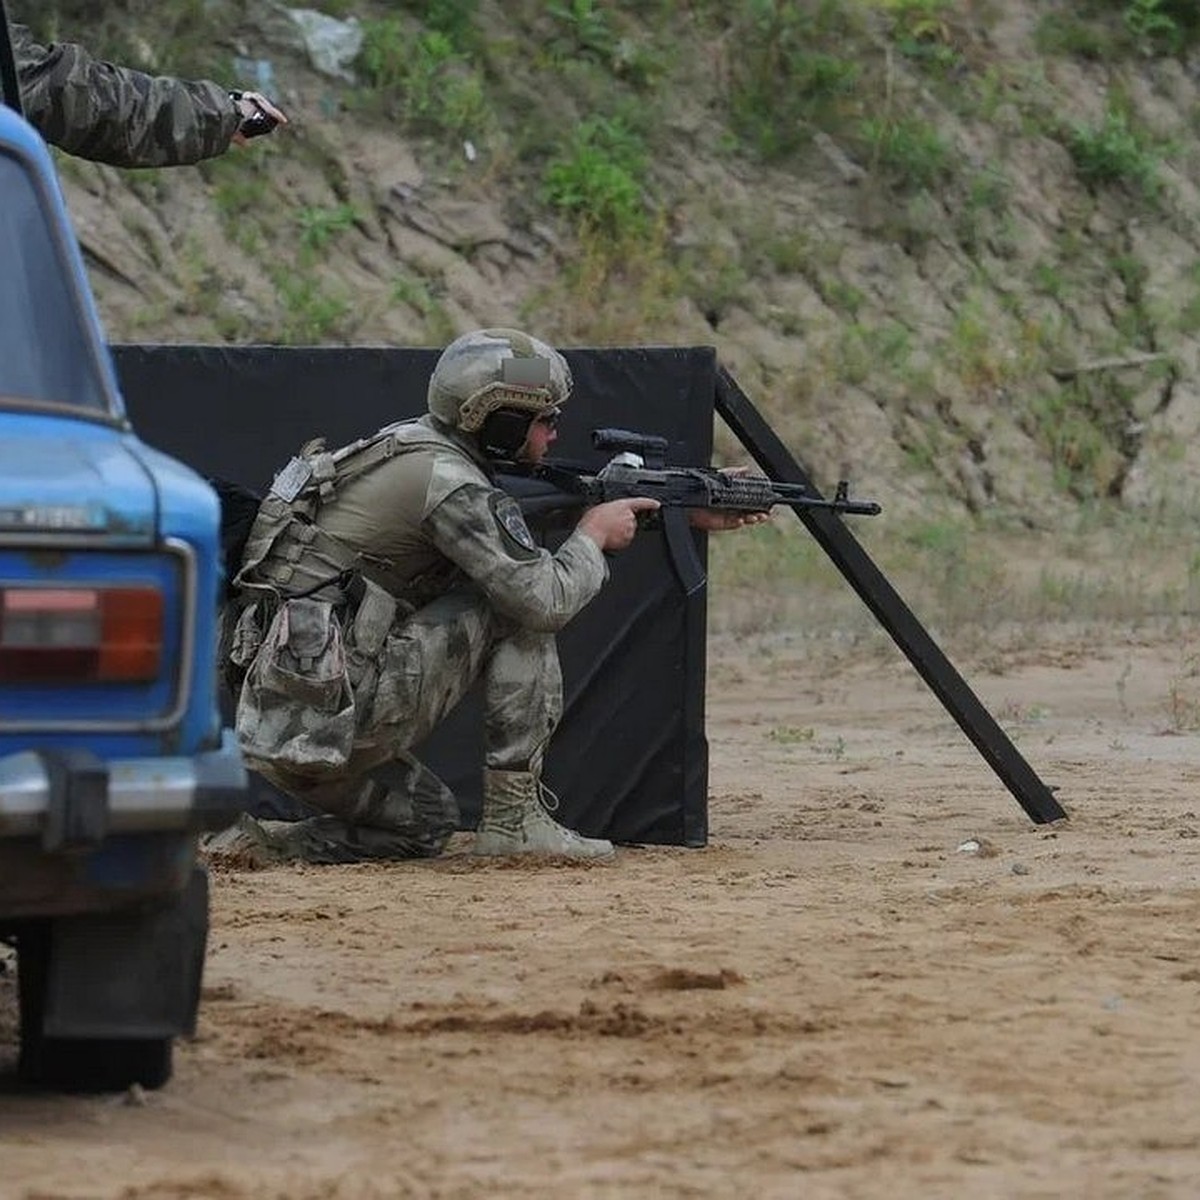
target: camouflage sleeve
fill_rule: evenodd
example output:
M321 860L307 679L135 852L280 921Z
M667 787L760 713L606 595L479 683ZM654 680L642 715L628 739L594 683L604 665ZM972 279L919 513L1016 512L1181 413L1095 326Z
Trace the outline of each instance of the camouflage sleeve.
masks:
M188 164L221 154L227 149L241 119L226 90L209 81L192 82L150 75L98 61L79 45L62 43L40 46L25 26L12 25L13 44L25 115L48 142L81 157L122 167L153 167Z
M452 492L425 515L424 528L438 550L460 567L481 589L499 612L527 628L548 632L560 630L596 595L609 575L606 560L594 541L583 534L573 533L554 554L538 546L529 531L517 502L503 491L483 484L468 483Z

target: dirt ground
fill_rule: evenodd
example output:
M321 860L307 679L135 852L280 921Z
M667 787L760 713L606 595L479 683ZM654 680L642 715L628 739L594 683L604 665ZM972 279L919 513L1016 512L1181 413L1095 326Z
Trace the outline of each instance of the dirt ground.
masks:
M198 1039L179 1048L175 1079L160 1093L92 1098L23 1095L12 1082L13 1043L0 1044L0 1196L25 1200L349 1200L400 1197L1140 1197L1200 1195L1200 738L1187 697L1193 646L1116 634L958 663L1072 816L1058 828L1033 826L900 656L862 656L823 675L797 645L715 647L710 669L711 845L708 849L623 848L611 867L553 868L474 863L458 849L432 864L220 872L214 875L214 923ZM12 970L0 978L0 1010L13 1004Z

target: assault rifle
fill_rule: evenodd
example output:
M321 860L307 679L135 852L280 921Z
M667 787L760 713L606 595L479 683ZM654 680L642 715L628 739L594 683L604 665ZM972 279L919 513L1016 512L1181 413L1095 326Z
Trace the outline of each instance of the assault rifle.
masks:
M504 466L504 473L518 476L521 481L514 487L526 516L543 518L617 499L648 497L658 500L662 509L689 508L760 512L781 504L797 509L824 509L843 514L872 516L880 513L882 507L874 501L850 499L847 481L838 482L834 496L827 499L802 484L790 484L753 476L734 475L709 467L667 467L664 460L668 446L666 438L621 429L605 428L592 431L592 443L596 449L614 452L610 461L597 472L581 466L548 460L530 467ZM541 487L524 484L525 479L535 481Z

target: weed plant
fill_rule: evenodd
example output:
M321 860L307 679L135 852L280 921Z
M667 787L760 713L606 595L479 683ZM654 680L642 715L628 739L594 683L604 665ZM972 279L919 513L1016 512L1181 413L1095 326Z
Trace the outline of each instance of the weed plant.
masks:
M1133 120L1124 106L1111 103L1100 126L1077 124L1069 127L1067 144L1081 180L1091 187L1117 183L1129 185L1145 199L1154 199L1159 193L1158 159L1147 135Z
M310 253L305 256L307 261L311 261L316 252L323 250L331 240L352 228L358 219L358 213L352 204L344 203L331 207L310 206L299 209L296 215L296 222L299 229L299 245Z
M1093 61L1119 61L1132 55L1144 57L1185 54L1200 38L1200 9L1193 0L1086 0L1082 3L1057 5L1041 17L1034 46L1042 53L1065 55Z
M604 7L595 0L562 0L547 4L547 12L555 21L560 32L561 53L589 56L606 65L613 61L617 44L617 38Z
M460 48L461 32L448 32L440 28L415 29L412 23L394 15L365 22L363 42L357 65L370 91L363 94L364 102L379 106L391 117L402 120L415 132L481 137L490 125L483 76L468 52Z
M932 188L949 181L953 171L954 156L949 145L929 122L917 116L904 115L896 117L875 117L864 120L860 126L861 136L869 147L873 166L881 170L892 186L901 191L912 191Z
M902 56L922 69L939 77L958 75L964 65L962 56L955 44L950 22L953 7L948 0L882 0L882 9L892 19L891 38L897 50Z
M750 0L733 8L728 41L737 48L728 61L730 122L738 144L770 162L787 157L809 141L815 128L837 127L847 111L855 111L854 96L862 68L845 54L846 42L863 28L855 6L821 0L814 4L787 3L776 0Z
M574 128L569 139L544 170L542 194L548 204L571 219L582 234L594 236L600 235L619 243L645 234L650 226L650 214L645 193L646 153L642 140L619 119L596 117L582 122Z
M453 322L446 309L438 289L429 280L405 274L396 279L389 299L394 303L404 304L414 309L422 319L428 344L437 346L444 345L453 339L457 332Z
M311 345L343 340L349 334L349 320L352 310L348 300L327 291L311 271L292 272L280 266L272 274L281 309L281 323L276 331L278 343L285 345Z
M1200 32L1200 11L1194 0L1129 0L1122 10L1122 20L1142 53L1180 54L1192 43Z

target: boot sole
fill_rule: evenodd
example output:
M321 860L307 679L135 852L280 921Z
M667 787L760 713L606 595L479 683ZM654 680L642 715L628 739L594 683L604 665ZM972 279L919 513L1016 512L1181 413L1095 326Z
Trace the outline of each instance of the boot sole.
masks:
M615 848L611 851L602 855L581 856L554 852L531 850L487 851L470 850L471 857L482 860L510 861L514 862L535 861L539 864L565 866L572 866L596 864L611 864L617 857Z

